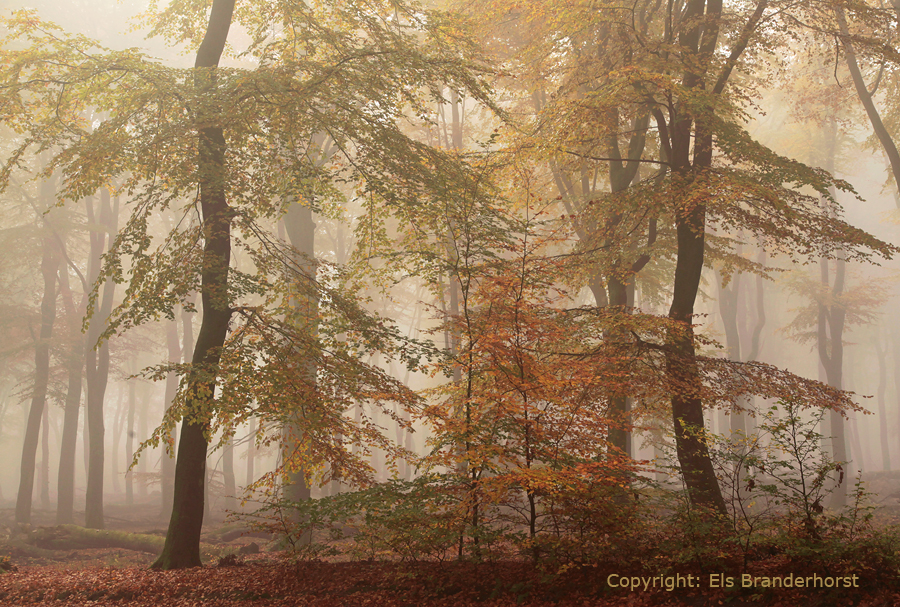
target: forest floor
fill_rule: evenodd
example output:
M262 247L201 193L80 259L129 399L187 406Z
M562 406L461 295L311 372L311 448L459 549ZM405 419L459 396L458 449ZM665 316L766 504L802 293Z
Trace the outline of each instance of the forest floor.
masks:
M109 566L102 561L111 556L94 554L101 559L90 566L80 562L74 567L34 565L20 567L18 571L0 575L0 606L43 604L64 605L223 606L261 606L356 607L444 607L478 605L497 607L513 605L575 607L598 606L664 607L687 606L830 606L886 607L900 605L900 594L872 588L850 589L828 595L790 588L766 593L756 589L728 593L709 589L704 582L694 589L634 591L611 589L605 583L607 571L575 571L549 578L525 563L421 563L416 565L380 562L310 562L290 563L270 555L247 557L230 566L214 566L167 572L150 571L146 566Z
M372 561L337 562L331 559L297 562L289 559L284 552L265 552L266 540L222 532L230 528L222 519L211 521L204 531L204 567L180 571L160 572L148 569L156 554L116 547L55 550L22 548L11 541L0 541L0 557L8 557L15 570L0 574L0 607L38 604L112 606L244 606L365 607L540 606L578 607L597 606L665 607L826 606L888 607L900 606L900 584L890 584L890 588L861 579L856 588L820 589L743 587L740 574L724 572L736 582L731 589L718 588L714 572L700 567L691 581L692 587L636 589L611 587L610 576L628 577L647 573L598 568L574 568L566 571L546 570L521 561L416 563ZM158 501L130 506L108 505L106 512L109 529L162 537L165 527L158 515ZM753 563L753 575L772 578L789 574L775 556L768 562ZM0 508L0 530L12 529L12 508ZM53 525L52 513L37 511L34 526ZM257 541L263 550L256 552Z

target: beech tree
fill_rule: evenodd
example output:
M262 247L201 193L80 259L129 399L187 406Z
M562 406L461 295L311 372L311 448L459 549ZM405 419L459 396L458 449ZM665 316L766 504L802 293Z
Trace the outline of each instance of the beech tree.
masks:
M891 129L895 120L895 111L888 111L887 124L876 104L875 96L882 82L887 64L897 62L896 52L891 45L892 38L896 38L895 20L900 13L900 2L892 0L889 6L855 6L851 3L835 2L833 9L834 23L831 27L840 43L846 65L858 98L864 109L871 126L873 135L881 146L888 161L890 172L896 187L900 188L900 155L895 140L896 135ZM865 75L866 65L861 62L868 54L876 61L871 67L877 66L877 71L868 84ZM853 11L852 15L858 18L857 26L864 31L863 35L851 33L848 17L848 9ZM887 77L888 85L894 78L889 68ZM900 208L900 198L895 198L896 203Z
M35 336L34 353L34 381L23 443L19 487L16 504L15 516L17 523L30 523L37 450L42 418L45 414L50 368L50 342L56 318L57 296L57 274L61 260L59 244L50 225L44 225L41 233L42 251L40 269L43 280L43 290L40 309L40 332ZM48 178L41 185L40 200L48 209L54 197L54 180Z
M701 275L710 253L724 262L726 273L753 265L734 253L738 237L707 238L707 231L753 239L768 249L797 259L846 257L866 260L874 254L889 257L896 249L841 221L830 189L850 191L849 186L827 173L773 153L750 137L744 124L745 99L753 99L752 85L732 77L738 72L766 71L762 62L774 61L772 53L791 38L787 33L798 23L824 23L817 6L766 0L725 7L721 0L688 0L683 3L638 2L627 10L613 3L580 7L548 0L525 8L494 4L495 10L530 27L547 21L547 36L535 36L530 55L545 59L554 89L527 142L542 151L547 161L589 168L608 161L612 166L610 180L626 167L640 162L664 168L664 172L611 195L591 194L589 209L575 214L580 225L602 226L584 250L600 252L601 275L621 272L628 236L648 229L647 218L654 217L662 230L674 229L675 262L669 317L684 328L671 331L667 349L669 378L681 390L672 392L671 404L677 454L692 503L724 512L725 508L703 436L702 364L692 362L697 346L692 322ZM631 126L639 133L643 115L650 114L656 142L631 156L616 150L612 139L623 139ZM625 107L635 122L609 119ZM828 211L819 206L820 195L830 202ZM572 56L571 63L557 61L559 56Z
M226 437L250 415L265 415L283 425L299 418L305 446L287 466L315 469L325 460L355 483L366 483L372 469L347 447L353 443L376 443L395 456L400 454L367 419L359 428L342 417L351 393L377 407L393 400L410 407L417 399L403 386L361 362L367 352L382 351L393 357L418 350L395 345L406 341L387 323L373 319L346 294L329 288L296 264L297 254L270 235L275 222L290 203L321 206L320 200L340 202L345 194L334 183L356 183L357 195L389 205L406 206L432 195L453 195L448 189L467 187L457 159L407 138L395 125L403 109L419 109L423 96L441 100L440 81L487 101L486 89L458 51L452 30L443 30L440 16L392 3L309 8L303 3L284 5L278 15L256 5L240 13L243 26L253 34L248 53L259 62L255 70L217 68L235 7L230 0L216 0L209 15L203 5L176 5L159 14L154 31L190 41L194 31L204 31L193 70L176 70L153 61L134 50L110 52L83 37L67 35L26 11L4 21L20 50L4 52L1 104L5 123L22 135L22 143L6 161L1 177L7 179L32 147L58 149L47 170L62 170L65 179L58 198L78 199L114 182L132 211L118 234L92 292L91 308L96 310L102 282L128 282L123 304L113 309L101 339L161 316L172 318L177 304L187 304L192 291L200 291L203 317L191 365L161 365L152 373L161 378L172 369L184 375L179 395L149 444L156 444L182 419L174 486L174 505L165 547L154 567L166 569L198 565L207 438L217 429ZM331 308L320 313L323 330L314 337L281 320L294 297L297 278ZM176 228L161 240L148 232L148 218L159 208L180 205L183 214L198 212L199 225ZM319 372L315 392L301 390L284 374L297 367L297 352L304 360L315 359ZM320 166L311 161L310 141L326 131L337 147L336 156ZM253 270L246 273L230 266L233 246L249 254ZM89 130L79 112L88 101L106 118ZM459 179L450 185L441 177L452 168ZM205 24L206 28L182 29L187 22Z

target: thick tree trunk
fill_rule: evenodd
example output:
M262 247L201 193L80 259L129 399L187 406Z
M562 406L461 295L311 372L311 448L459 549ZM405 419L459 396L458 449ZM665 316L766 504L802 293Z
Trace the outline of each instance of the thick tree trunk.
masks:
M680 323L681 327L671 333L669 344L670 352L667 356L667 373L673 381L673 395L671 401L677 453L688 494L692 504L712 509L722 514L726 511L724 502L706 444L702 402L698 393L701 380L696 363L693 324L694 304L698 290L703 261L704 243L705 206L699 205L677 217L677 232L678 254L675 273L674 296L669 314L670 318Z
M201 272L201 302L203 316L192 361L195 368L189 376L186 405L193 416L183 419L176 463L172 513L163 551L151 567L163 570L200 566L200 539L204 509L204 487L207 446L206 432L215 394L217 365L227 334L231 311L227 297L228 273L231 252L230 233L232 214L225 197L225 161L226 143L222 127L205 127L200 129L198 167L204 242L203 266ZM234 0L214 0L206 33L197 54L194 68L214 68L218 66L228 33L234 8ZM195 74L195 85L202 91L210 92L215 87L215 74L206 71Z
M677 255L672 302L668 316L680 326L671 330L668 340L667 374L673 386L671 402L677 454L690 501L693 505L707 508L724 515L726 508L710 458L704 435L703 405L699 395L701 379L696 363L693 323L694 307L704 263L706 207L702 200L709 194L703 193L699 197L693 196L675 208ZM670 150L665 151L670 160L674 184L685 192L704 187L704 174L712 164L712 132L699 123L695 125L688 112L672 112L670 125L657 118L659 128L670 134ZM722 0L688 0L681 23L692 24L679 34L679 44L696 52L698 66L702 66L712 55L716 47L722 7ZM687 67L683 79L685 89L705 89L703 75L694 71L698 67ZM712 92L720 94L730 72L723 72ZM690 157L693 142L693 163Z
M60 259L57 245L52 235L46 234L43 239L43 248L41 266L44 288L41 306L41 326L38 339L35 345L35 376L31 402L24 437L20 471L20 480L15 513L16 522L25 524L30 523L33 497L36 456L49 379L50 342L56 311L56 294L57 271Z

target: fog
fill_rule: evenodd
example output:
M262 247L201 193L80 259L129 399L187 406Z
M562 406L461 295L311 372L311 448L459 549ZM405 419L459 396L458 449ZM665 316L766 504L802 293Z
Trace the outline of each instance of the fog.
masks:
M583 45L599 56L607 44L560 33L556 48L534 53L544 72L538 78L515 52L525 33L479 31L492 66L490 95L448 68L447 82L424 82L431 72L391 80L373 60L375 75L350 72L317 90L333 73L316 65L305 82L281 90L276 76L256 76L278 59L320 61L312 33L304 51L265 48L288 35L276 27L263 37L246 20L229 32L221 87L234 85L233 105L208 120L227 130L234 214L227 347L221 365L194 357L206 311L199 268L211 236L203 231L196 174L177 170L195 161L197 137L185 125L197 99L169 96L189 109L164 115L156 147L98 139L117 116L112 105L99 110L90 99L62 108L59 122L77 125L41 148L37 138L5 176L0 233L0 325L4 336L0 369L0 500L6 525L70 522L91 527L165 528L172 508L175 459L159 444L146 446L134 467L132 457L163 421L180 379L179 411L156 437L176 442L181 413L201 406L192 369L211 364L218 403L204 421L208 443L203 524L219 524L229 512L249 512L296 485L295 499L319 498L394 478L409 480L429 470L450 471L481 461L507 462L519 457L490 450L453 460L477 441L459 427L463 405L496 412L506 394L517 390L545 406L603 376L607 387L584 388L597 411L573 414L585 427L556 438L556 448L589 461L613 461L619 439L644 477L679 487L670 394L673 369L692 365L657 355L693 343L689 356L764 363L851 393L857 412L829 391L802 413L808 421L821 411L822 448L848 472L833 507L842 506L857 474L867 481L884 513L900 506L900 321L895 313L898 291L900 217L896 183L845 65L811 35L792 41L797 55L761 48L734 72L735 99L721 113L782 160L773 160L726 129L717 132L704 191L706 252L693 314L696 341L674 339L676 267L682 241L675 145L665 152L658 118L641 105L643 89L620 74L621 106L555 107L563 99L592 100L608 89L574 85L583 67L567 58ZM143 25L125 34L145 4L55 1L33 4L41 17L117 51L138 46L167 68L191 68L198 44L144 37ZM705 427L725 438L752 432L791 384L773 375L757 386L703 392ZM36 450L30 514L23 516L23 450L44 364L47 386ZM59 518L60 462L71 465L63 440L74 397L79 402L74 453L74 516ZM596 353L615 341L657 346L634 356L654 371L617 384L616 355ZM898 73L866 60L863 74L882 83L874 98L891 122ZM547 309L567 318L592 318L616 306L642 321L635 325L552 324ZM2 147L6 164L27 136L8 105ZM88 508L90 458L103 467L99 511ZM511 329L489 315L505 306L536 315ZM116 131L116 137L155 138L144 115ZM90 405L105 431L102 446L90 447ZM153 90L187 95L185 71ZM99 144L78 149L81 165L57 154L96 135ZM315 354L276 365L285 345ZM499 437L501 421L481 438L491 448L512 443ZM533 370L508 371L524 352L534 357ZM793 215L771 200L782 193L788 209L804 207L808 215ZM779 209L781 223L765 225L768 203ZM614 173L641 164L620 188ZM526 448L519 469L543 461ZM647 95L666 110L662 86ZM828 222L842 219L869 237ZM765 183L765 175L788 175L779 184ZM241 73L257 78L241 89ZM561 352L570 362L545 362ZM595 356L596 374L583 370ZM23 7L6 2L3 14ZM87 306L95 314L81 326ZM618 284L624 300L612 302ZM167 241L166 255L152 252Z

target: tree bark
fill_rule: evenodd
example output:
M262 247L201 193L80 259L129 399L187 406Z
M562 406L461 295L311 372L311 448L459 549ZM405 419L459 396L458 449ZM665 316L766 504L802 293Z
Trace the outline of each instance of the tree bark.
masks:
M145 385L141 400L139 423L139 440L145 440L148 436L148 428L149 408L151 396L151 389ZM149 455L145 452L140 459L138 463L138 469L139 475L137 485L138 498L145 498L147 495L147 462Z
M66 364L68 377L67 394L65 404L58 475L56 524L69 524L74 522L74 498L76 449L82 390L82 373L84 365L84 345L81 333L81 322L87 302L86 284L82 297L80 306L76 308L70 287L68 267L62 266L59 273L60 289L67 317L69 336L69 350Z
M845 309L841 305L827 306L823 301L818 301L817 346L819 358L826 375L827 383L834 388L843 389L843 332L845 324ZM832 458L843 465L848 459L844 418L840 413L830 410L829 415ZM820 280L824 289L830 289L833 302L843 294L846 265L845 261L839 258L835 262L835 276L832 284L830 274L830 261L824 258L820 260ZM824 167L830 174L834 172L838 144L837 139L837 122L833 119L829 125L830 129L826 134ZM829 505L834 508L841 508L847 504L846 484L842 486L837 486L831 495ZM832 197L836 194L832 187L831 193Z
M126 466L125 488L126 500L127 505L133 505L134 501L134 476L133 471L128 469L130 467L134 452L134 421L136 405L136 379L129 380L127 409L125 458Z
M828 307L819 303L817 341L819 358L825 371L827 383L834 388L843 389L843 346L842 339L845 312L840 306ZM830 425L831 450L834 461L843 463L848 461L844 417L839 413L832 410L828 413ZM845 261L837 260L836 276L831 288L833 295L840 295L843 290L843 282L845 270ZM831 495L830 506L834 508L841 508L847 504L846 488L837 487ZM824 286L828 286L830 282L828 259L821 259L820 264L821 279Z
M874 343L878 362L879 374L877 393L877 398L878 414L880 419L879 428L879 436L881 449L882 463L882 468L885 472L891 470L891 466L890 451L888 433L888 420L886 402L887 368L886 359L886 347L882 346L880 336L875 336Z
M56 311L56 290L57 272L60 260L58 248L54 238L49 234L44 234L41 267L44 289L41 305L41 325L39 335L35 345L35 364L34 387L24 437L20 471L20 480L15 513L16 522L26 524L30 523L33 497L36 456L49 379L50 342Z
M223 448L223 480L225 497L224 506L226 511L235 511L237 503L236 497L236 483L234 469L234 440L231 436L227 441Z
M314 335L316 330L315 320L317 315L318 303L314 288L298 284L302 281L314 281L316 274L314 242L316 225L313 219L312 210L309 206L293 203L288 209L284 217L284 224L289 240L299 255L295 258L296 270L304 275L295 277L298 288L293 300L292 320L297 327ZM298 502L311 499L311 488L302 462L289 463L296 458L295 452L302 443L303 430L299 423L292 421L283 429L282 462L286 469L283 491L283 495L286 500ZM308 395L314 399L316 370L315 362L310 359L305 361L303 369L298 370L301 381L308 384ZM309 543L311 538L307 533L298 539L301 544Z
M49 406L45 406L42 414L41 427L41 453L42 457L39 472L40 498L41 508L44 510L49 510L50 506L49 483L50 479L49 436L50 427L49 420Z
M120 462L119 458L121 439L124 429L127 406L125 401L126 395L120 388L116 405L116 409L112 430L112 448L113 456L110 462L111 466L109 471L112 482L112 490L114 495L121 495Z
M249 438L246 453L247 464L246 467L246 487L249 487L255 480L254 466L256 451L256 417L254 416L250 418L250 426L248 434Z
M227 297L228 275L231 254L230 231L233 214L226 200L225 187L225 162L226 144L223 128L215 126L204 126L199 133L198 175L204 240L203 265L201 272L201 302L203 316L192 360L193 369L188 379L186 403L190 416L183 419L176 463L172 514L163 551L151 567L165 570L200 566L200 539L204 509L204 487L207 445L207 431L215 394L216 374L232 311ZM215 69L199 72L199 68L216 68L223 52L234 9L234 0L214 0L207 29L198 51L195 63L195 86L202 92L211 93L215 86Z
M112 309L115 282L107 280L102 289L101 300L87 331L86 340L87 419L88 433L88 467L85 512L85 523L88 528L104 529L103 495L104 485L105 435L103 408L109 372L109 344L107 339L98 345L99 338L105 329L106 321ZM91 275L94 281L99 274L104 244L108 236L110 244L116 233L116 218L118 211L118 198L113 210L108 189L101 188L100 195L101 200L99 223L106 228L107 233L91 234ZM93 222L92 203L88 199L89 221Z
M671 402L677 454L691 504L725 515L726 510L704 437L703 405L698 393L701 381L696 362L693 322L694 308L704 262L706 210L702 195L687 204L680 205L675 211L677 255L672 302L668 317L680 325L669 333L666 369L673 386ZM712 133L699 123L695 125L687 112L673 112L670 125L658 125L672 134L670 159L675 186L687 191L693 188L703 188L702 179L712 163ZM701 67L711 57L716 45L722 6L722 0L688 0L682 22L693 24L680 34L679 42L684 48L693 50ZM683 85L686 89L705 89L703 76L691 67L685 70ZM693 164L690 158L693 141ZM713 92L720 93L718 83Z
M170 517L174 493L175 461L174 457L175 449L173 432L172 445L166 445L161 456L161 518ZM172 320L166 323L166 340L168 351L168 361L172 363L178 363L182 354L178 338L177 325L176 321ZM177 392L178 384L178 375L174 372L169 372L166 377L165 392L165 405L167 410L171 407Z
M838 24L847 65L860 101L863 105L872 126L874 133L881 144L888 159L895 182L895 187L900 188L900 154L891 135L883 123L873 100L873 95L869 91L864 81L851 40L844 10L842 6L836 5L834 9ZM900 209L900 198L894 198L894 199Z
M640 161L645 146L646 134L649 123L649 112L634 121L628 148L624 162L621 153L618 140L619 113L617 109L611 112L612 132L608 142L609 154L613 160L609 161L611 193L625 192L639 175ZM630 402L627 394L612 394L609 403L609 416L613 423L609 430L608 441L612 450L628 456L632 455L630 420L629 412ZM649 257L629 266L625 259L617 259L607 277L608 305L617 307L626 312L630 312L629 299L629 284L633 285L634 275L649 261ZM622 214L614 214L607 222L607 227L612 228L622 221ZM613 340L621 339L616 330L606 337Z
M894 401L899 411L900 409L900 328L895 327L891 332L890 338L891 346L891 355L894 369L892 373L894 388ZM897 449L900 450L900 445L897 445Z

